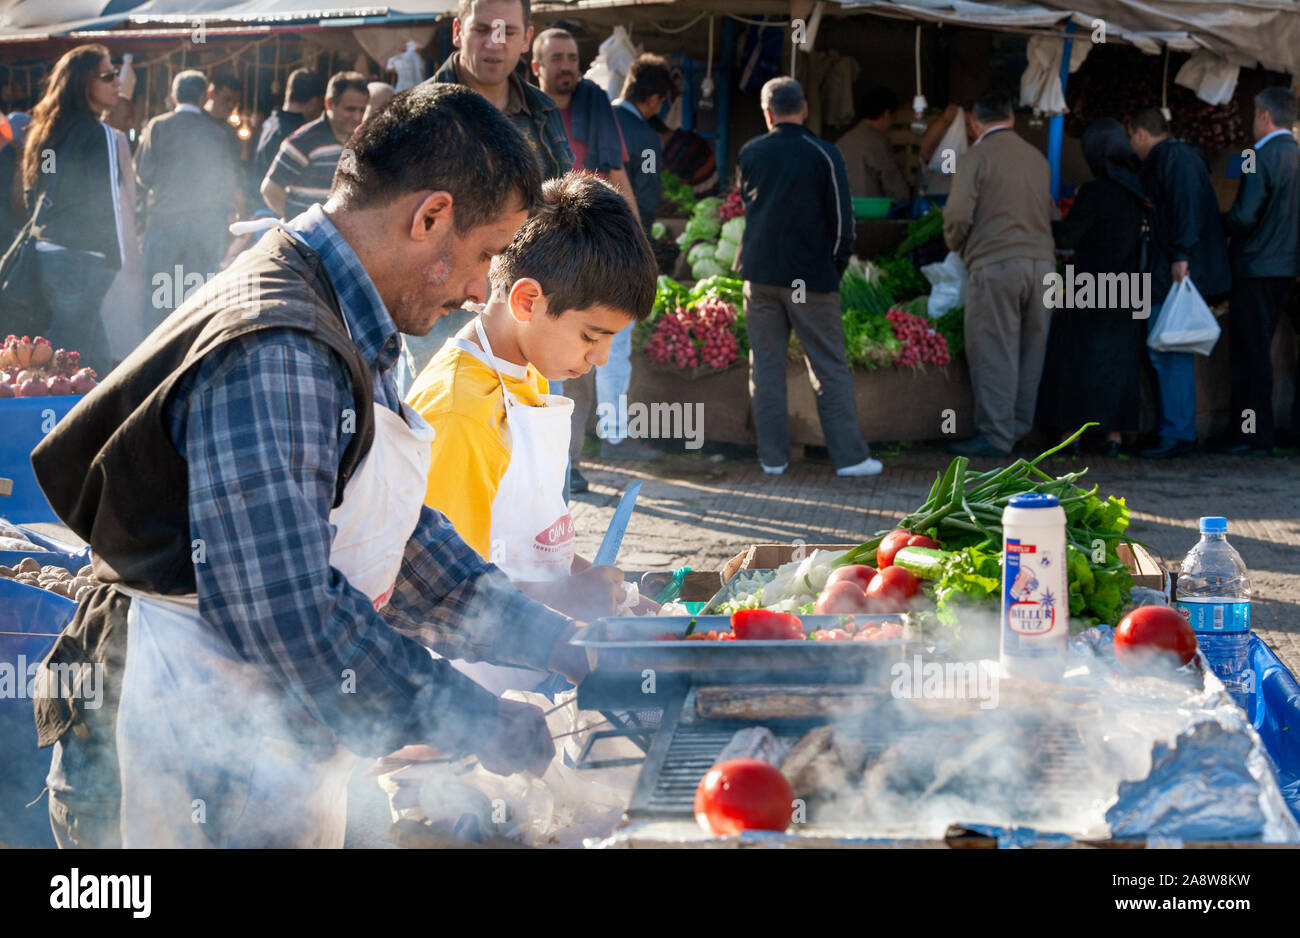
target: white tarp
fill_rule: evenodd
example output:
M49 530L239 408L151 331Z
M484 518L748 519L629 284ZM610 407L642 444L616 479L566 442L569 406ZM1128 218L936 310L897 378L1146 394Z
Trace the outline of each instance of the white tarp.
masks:
M366 3L362 0L245 0L233 3L228 0L151 0L132 6L130 0L0 0L0 40L35 39L89 29L109 29L120 26L188 25L197 21L269 24L318 19L325 25L353 26L358 24L343 21L362 18L385 19L399 22L404 19L432 20L457 8L457 0L391 0L387 3Z
M1219 105L1231 100L1237 83L1240 67L1208 51L1197 51L1182 66L1175 77L1175 83L1194 91L1199 98L1212 105Z
M1026 52L1028 64L1021 78L1020 99L1021 103L1032 108L1037 116L1066 113L1068 109L1060 80L1060 72L1064 43L1058 38L1046 36L1031 36L1028 42ZM1075 73L1091 51L1092 43L1085 41L1071 42L1069 73Z
M904 14L916 19L960 25L1015 29L1027 32L1044 29L1060 30L1071 19L1075 24L1075 35L1088 42L1099 21L1105 24L1106 38L1128 42L1153 55L1166 46L1179 51L1207 50L1234 65L1265 68L1300 76L1300 5L1293 0L1076 0L1044 0L1034 3L1006 2L972 2L968 0L848 0L840 5L847 9L875 9Z

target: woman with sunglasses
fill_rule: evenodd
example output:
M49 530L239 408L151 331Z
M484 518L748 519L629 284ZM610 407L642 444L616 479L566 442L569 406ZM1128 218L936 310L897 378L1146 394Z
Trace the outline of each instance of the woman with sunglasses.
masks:
M43 200L36 228L36 268L49 315L44 333L54 345L81 351L83 362L105 371L110 363L100 307L117 270L122 266L122 247L119 235L119 192L122 173L114 131L99 118L115 104L120 80L105 46L90 43L73 49L60 58L51 73L45 93L34 109L25 142L21 169L27 210L34 212Z

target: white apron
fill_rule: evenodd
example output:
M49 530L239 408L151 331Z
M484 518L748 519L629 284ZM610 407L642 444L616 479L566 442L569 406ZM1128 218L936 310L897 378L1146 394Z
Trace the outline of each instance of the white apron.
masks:
M492 504L489 560L501 568L513 581L555 581L570 576L575 547L574 527L565 496L564 485L574 401L558 395L540 395L544 406L528 406L508 390L480 320L474 322L482 351L501 381L511 457ZM453 666L499 696L507 689L532 690L549 677L543 672L476 662L453 661Z
M348 784L357 757L344 748L273 680L239 657L225 639L199 616L196 596L185 600L129 591L134 598L128 614L128 647L117 726L117 742L122 784L121 826L124 847L343 847L346 829ZM390 599L405 548L417 525L426 489L433 429L415 412L403 406L410 424L377 402L374 443L344 491L343 501L332 513L331 565L380 609Z

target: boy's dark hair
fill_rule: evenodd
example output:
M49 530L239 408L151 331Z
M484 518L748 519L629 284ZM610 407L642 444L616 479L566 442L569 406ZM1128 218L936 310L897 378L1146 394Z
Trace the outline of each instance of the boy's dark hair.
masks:
M410 192L445 190L453 197L454 230L461 234L502 214L512 196L521 200L523 208L532 213L541 201L541 179L537 162L521 132L486 98L464 85L449 83L421 84L396 95L386 107L361 125L347 144L353 159L341 159L332 182L331 196L339 195L345 206L355 208L380 206Z
M325 93L325 84L318 74L305 68L299 68L290 73L288 77L286 91L286 100L292 103L302 104L316 97L323 97Z
M360 92L368 97L369 93L368 84L369 80L359 72L351 71L336 73L330 77L326 91L326 97L332 101L337 102L342 95L350 90Z
M651 311L657 286L658 265L640 222L616 189L590 173L572 173L546 181L542 187L543 203L536 215L523 224L506 250L494 259L489 276L493 290L507 291L519 278L535 278L547 298L547 314L557 318L567 311L587 309L598 305L621 311L642 321Z
M1158 137L1167 136L1170 132L1170 125L1158 107L1148 107L1139 111L1131 118L1129 125L1132 130L1143 129L1153 136Z
M672 75L667 60L657 55L643 54L635 60L626 77L621 96L628 101L635 104L644 102L653 95L660 94L666 97L670 95L672 88Z
M474 0L459 0L457 15L457 21L458 19L463 25L470 15ZM531 4L530 0L518 0L522 5L524 27L528 27L530 20Z
M861 97L859 111L859 116L874 121L887 111L896 111L900 105L898 96L891 89L881 86L877 86L866 91Z
M1254 100L1256 108L1267 111L1276 127L1288 129L1296 121L1297 107L1296 97L1288 88L1280 86L1271 86L1264 89L1257 94Z
M1011 119L1013 115L1013 106L1012 99L1005 92L998 90L990 90L977 98L972 109L973 118L981 124L988 124Z

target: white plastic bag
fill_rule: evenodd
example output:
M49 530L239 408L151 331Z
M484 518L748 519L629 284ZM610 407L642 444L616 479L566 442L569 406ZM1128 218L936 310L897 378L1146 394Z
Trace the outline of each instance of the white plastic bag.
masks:
M959 107L953 120L945 132L927 167L931 171L940 174L944 173L944 161L946 151L951 150L953 154L953 164L955 168L955 162L968 148L965 115L964 110Z
M601 43L598 54L589 67L584 76L604 89L611 102L621 96L622 89L627 74L638 55L637 49L632 43L625 27L615 26L612 35Z
M923 266L920 271L933 286L928 301L927 312L930 317L935 319L939 318L949 311L965 304L967 275L959 254L950 251L943 261Z
M1186 277L1181 281L1173 284L1155 322L1149 330L1147 343L1150 350L1166 352L1192 352L1205 356L1210 356L1220 334L1220 328L1212 312L1194 286L1190 277Z
M1232 99L1238 79L1240 68L1208 50L1198 50L1183 64L1174 79L1175 83L1194 91L1199 99L1211 105L1221 105Z

